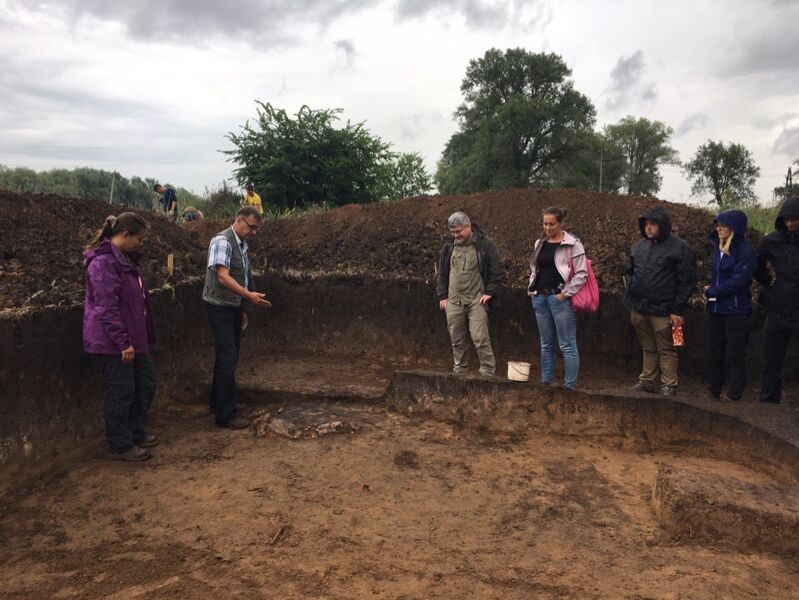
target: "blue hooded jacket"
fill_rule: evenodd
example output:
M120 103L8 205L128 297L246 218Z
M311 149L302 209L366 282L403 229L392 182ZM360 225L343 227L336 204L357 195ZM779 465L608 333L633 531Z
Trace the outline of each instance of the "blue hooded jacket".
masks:
M714 244L711 285L706 291L708 311L715 314L730 315L749 315L752 309L751 286L757 262L756 254L751 246L745 239L747 217L741 210L725 210L714 219L714 223L720 223L731 227L735 233L729 250L731 255L721 253L718 234L715 230L709 236Z

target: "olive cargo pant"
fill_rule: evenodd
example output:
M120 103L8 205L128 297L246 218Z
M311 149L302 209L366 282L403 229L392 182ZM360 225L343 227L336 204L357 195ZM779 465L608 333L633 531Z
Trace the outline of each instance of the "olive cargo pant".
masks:
M493 375L497 369L489 335L488 316L485 306L476 301L468 304L456 304L452 302L447 302L446 314L448 329L452 343L455 372L465 372L468 366L468 339L470 335L476 349L480 363L480 372L484 374Z
M631 309L631 322L634 327L643 350L643 364L642 371L639 377L639 382L650 387L658 386L659 377L663 386L678 387L678 357L676 348L673 346L672 337L671 321L669 316L658 316L644 315Z

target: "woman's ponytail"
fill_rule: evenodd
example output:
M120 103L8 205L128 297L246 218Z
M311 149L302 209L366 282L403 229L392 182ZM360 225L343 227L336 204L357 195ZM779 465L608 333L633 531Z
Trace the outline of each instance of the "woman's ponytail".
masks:
M134 235L141 231L149 228L148 223L142 217L135 213L131 212L125 212L117 216L109 215L105 220L102 227L98 230L95 236L86 248L87 251L96 248L101 244L103 240L108 239L119 233L127 232Z

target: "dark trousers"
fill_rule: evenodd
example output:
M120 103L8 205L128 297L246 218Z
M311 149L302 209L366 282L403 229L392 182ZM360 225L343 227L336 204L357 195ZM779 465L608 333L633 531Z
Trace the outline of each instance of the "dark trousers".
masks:
M217 424L225 425L236 416L236 395L235 372L239 354L242 329L242 309L238 308L218 306L206 303L207 312L214 338L215 357L213 379L210 401L210 407L215 416Z
M766 321L764 331L763 360L763 369L760 401L764 402L779 403L781 399L782 375L782 369L786 352L791 336L799 336L799 322L788 322L776 315L768 314Z
M109 449L114 452L124 452L130 449L139 441L145 437L147 414L156 392L157 380L154 362L148 355L136 354L134 360L127 364L122 362L121 355L96 355L107 387L104 409L105 431Z
M720 396L725 380L728 384L727 396L733 400L739 400L743 394L746 381L746 352L751 326L751 321L749 315L727 315L708 313L708 332L709 354L708 389L715 396Z

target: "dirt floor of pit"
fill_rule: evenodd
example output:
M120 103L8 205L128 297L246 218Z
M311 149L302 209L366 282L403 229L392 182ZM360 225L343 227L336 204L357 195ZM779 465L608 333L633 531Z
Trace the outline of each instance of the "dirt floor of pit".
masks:
M7 598L468 598L526 599L533 598L783 598L799 586L796 563L763 553L741 553L675 541L660 531L652 506L653 484L661 465L673 465L757 485L767 485L765 476L728 462L666 454L639 454L616 451L583 440L536 433L510 440L481 436L440 423L405 418L373 405L333 404L361 425L358 433L295 441L268 433L264 437L212 428L205 406L170 406L158 412L154 424L163 441L149 463L121 464L96 456L5 494L0 512L0 596Z

